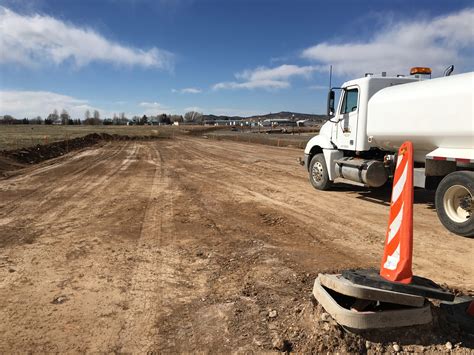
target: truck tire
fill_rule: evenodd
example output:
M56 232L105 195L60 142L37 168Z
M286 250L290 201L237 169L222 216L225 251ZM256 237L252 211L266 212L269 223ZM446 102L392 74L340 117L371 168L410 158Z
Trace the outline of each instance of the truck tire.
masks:
M435 202L438 216L442 224L450 231L461 236L474 237L474 204L473 200L474 194L474 172L468 171L458 171L448 174L440 183L436 191Z
M320 153L313 156L310 163L309 168L309 178L310 182L315 189L322 190L327 190L331 187L332 183L329 179L328 172L324 156L322 153Z

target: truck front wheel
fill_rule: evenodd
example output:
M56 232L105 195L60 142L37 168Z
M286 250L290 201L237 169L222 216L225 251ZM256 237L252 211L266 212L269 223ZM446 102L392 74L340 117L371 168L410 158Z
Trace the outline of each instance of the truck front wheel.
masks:
M311 160L309 167L309 178L310 182L315 189L322 190L326 190L330 188L333 182L329 180L328 171L323 153L319 153L314 156Z
M438 216L442 224L450 231L461 236L474 237L474 204L473 200L474 192L474 172L468 171L458 171L447 175L440 183L436 191L435 201Z

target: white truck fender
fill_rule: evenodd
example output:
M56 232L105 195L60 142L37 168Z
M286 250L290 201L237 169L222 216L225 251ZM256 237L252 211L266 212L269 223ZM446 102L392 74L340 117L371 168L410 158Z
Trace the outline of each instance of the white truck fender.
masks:
M323 153L328 170L328 174L329 180L333 181L336 176L335 169L335 165L334 161L343 157L343 153L341 151L337 150L335 146L331 143L330 138L325 135L321 134L310 139L307 144L304 151L305 157L304 162L308 171L311 157L314 153L313 149L316 147L318 151Z
M304 153L309 155L310 154L313 147L319 147L322 149L333 149L335 148L328 137L320 134L320 135L315 136L309 140L305 148Z
M328 170L328 176L330 181L334 181L337 175L335 169L336 166L335 161L342 158L343 156L343 152L335 149L323 149L324 159L325 157L326 166Z

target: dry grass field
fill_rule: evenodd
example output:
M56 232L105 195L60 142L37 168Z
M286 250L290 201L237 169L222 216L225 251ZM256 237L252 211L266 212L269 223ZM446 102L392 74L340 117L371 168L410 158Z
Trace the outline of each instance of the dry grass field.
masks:
M311 132L306 132L291 134L293 133L273 133L269 134L263 133L258 133L258 131L240 131L221 130L213 132L206 133L206 136L211 139L220 140L229 140L237 142L241 142L261 144L279 147L286 147L304 149L307 142L317 133Z
M56 125L0 125L0 151L5 150L18 149L39 144L46 144L84 136L93 133L104 133L121 135L126 136L148 136L171 137L175 135L191 132L207 131L214 127L192 126L116 126L112 125L102 126L76 126L72 125L68 126Z
M263 128L260 134L256 128L243 130L231 131L230 127L221 126L217 127L211 126L191 126L193 125L182 126L92 126L30 125L0 125L0 150L13 150L42 144L40 145L81 137L93 133L104 133L131 137L138 136L143 137L150 136L154 137L171 138L178 135L188 134L195 135L204 135L211 139L263 144L284 147L294 147L302 149L310 138L316 134L316 130L311 128L293 129L289 128L289 133L275 133L267 134L263 133Z

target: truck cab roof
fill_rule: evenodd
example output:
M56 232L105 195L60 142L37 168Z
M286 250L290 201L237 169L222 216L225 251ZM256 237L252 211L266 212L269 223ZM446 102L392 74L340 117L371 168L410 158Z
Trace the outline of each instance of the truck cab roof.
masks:
M385 77L379 76L368 76L360 78L351 80L343 83L342 88L358 85L359 86L373 86L370 84L375 84L379 87L381 86L385 87L414 82L420 81L420 78L408 77L391 77L383 76Z

